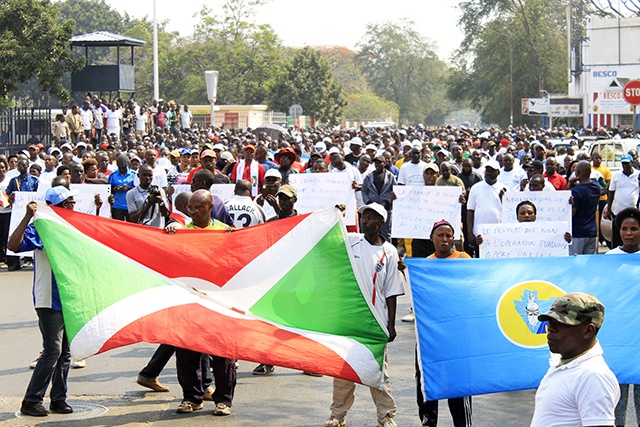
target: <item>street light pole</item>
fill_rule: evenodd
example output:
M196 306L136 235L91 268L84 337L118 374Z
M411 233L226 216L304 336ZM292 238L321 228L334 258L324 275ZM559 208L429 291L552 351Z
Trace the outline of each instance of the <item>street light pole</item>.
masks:
M549 127L550 131L553 127L552 124L551 107L550 94L547 90L541 89L540 92L546 94L547 100L547 106L549 123Z
M159 100L159 82L158 59L158 44L157 27L156 4L156 0L153 0L153 92L154 100Z

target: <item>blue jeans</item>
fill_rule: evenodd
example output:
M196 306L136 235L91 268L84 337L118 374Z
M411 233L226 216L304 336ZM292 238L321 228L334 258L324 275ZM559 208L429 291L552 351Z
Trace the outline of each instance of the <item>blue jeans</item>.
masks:
M65 401L67 394L67 380L71 359L62 312L47 308L36 309L39 320L39 326L43 340L43 351L39 358L33 373L24 398L24 402L37 403L42 403L50 382L52 384L50 396L52 402Z

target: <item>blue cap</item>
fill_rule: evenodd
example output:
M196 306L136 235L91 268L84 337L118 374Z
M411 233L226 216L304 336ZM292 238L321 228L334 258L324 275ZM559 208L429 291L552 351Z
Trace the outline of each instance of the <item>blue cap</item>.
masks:
M183 148L180 152L180 155L183 155L187 154L191 155L192 153L191 149L187 148Z
M60 204L69 198L75 196L79 194L79 190L70 190L63 186L59 186L48 189L45 195L45 199L48 204L55 206Z
M625 154L621 156L620 161L622 163L629 163L633 162L633 157L629 154Z

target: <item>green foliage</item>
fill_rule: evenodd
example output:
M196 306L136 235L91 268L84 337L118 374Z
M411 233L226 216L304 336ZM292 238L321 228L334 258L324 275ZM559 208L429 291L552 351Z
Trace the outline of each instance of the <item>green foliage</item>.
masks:
M342 90L340 85L336 83L328 63L317 50L306 47L297 51L290 62L285 65L283 70L276 77L269 94L269 106L276 111L288 112L290 105L297 104L302 106L305 115L313 116L316 120L333 125L339 123L345 101L342 96Z
M444 84L447 67L438 57L432 44L425 40L415 29L415 24L411 21L405 20L397 23L369 24L365 35L359 45L360 51L357 57L359 66L373 91L379 96L396 103L399 107L399 121L404 124L422 122L426 124L441 124L444 117L450 109L450 103L445 101Z
M488 123L495 123L505 126L511 123L510 115L513 110L513 123L531 124L537 119L520 115L521 98L538 98L542 89L552 92L566 92L566 50L564 5L561 0L471 0L461 3L462 13L460 24L465 31L465 38L455 57L455 68L448 78L449 98L468 102L481 113L483 120Z
M200 21L195 30L195 37L191 40L183 40L170 59L175 66L171 67L163 78L168 77L170 81L166 88L169 94L176 97L180 96L187 103L207 103L204 75L205 70L215 70L219 71L217 99L217 104L260 104L265 102L269 86L275 73L281 68L283 61L283 48L280 40L269 25L255 25L244 20L253 15L253 8L265 3L258 0L228 0L223 8L225 14L219 20L210 9L203 8L200 14Z
M68 92L59 81L64 73L80 65L72 59L71 52L67 46L75 25L73 20L68 20L58 24L59 10L47 0L5 0L0 3L0 98L4 98L17 89L19 84L29 81L32 77L36 77L40 89L60 98L68 98Z
M134 49L135 69L135 76L136 98L140 100L146 100L148 101L153 99L153 22L145 18L142 20L136 21L133 26L122 34L123 35L145 41L145 45ZM159 55L160 92L162 97L168 99L172 98L167 94L166 89L173 86L173 81L171 78L175 73L171 66L172 65L171 59L176 55L176 41L178 37L177 33L165 31L166 22L158 23L158 57ZM108 60L115 62L115 58L112 55Z
M344 109L343 116L346 120L361 121L388 121L397 122L399 111L398 105L391 101L385 100L370 92L366 93L355 94L347 96L347 104Z
M106 0L64 0L58 4L61 19L73 19L76 23L75 29L72 35L78 35L90 33L98 31L105 31L117 34L121 34L132 26L132 20L126 12L123 16L104 2Z
M341 84L345 93L354 94L360 94L370 92L367 82L356 61L358 53L341 46L330 46L328 47L319 47L318 49L322 56L329 62L332 71L337 82Z

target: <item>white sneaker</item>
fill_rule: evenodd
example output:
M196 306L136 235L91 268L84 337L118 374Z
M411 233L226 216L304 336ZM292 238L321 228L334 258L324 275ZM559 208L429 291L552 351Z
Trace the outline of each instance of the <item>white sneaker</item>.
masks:
M414 308L410 308L409 314L408 314L401 318L401 321L404 322L414 322L415 320L415 315L413 309Z
M327 427L342 427L346 425L346 419L339 420L333 416L332 416L325 422L324 426Z
M29 365L30 370L31 369L35 369L36 366L40 356L43 353L41 352L40 352L38 357L32 361Z
M397 427L397 425L393 419L393 418L388 415L381 421L378 421L378 427Z
M73 359L72 359L71 363L71 367L74 369L78 369L85 368L86 366L86 360L82 360L80 361Z

